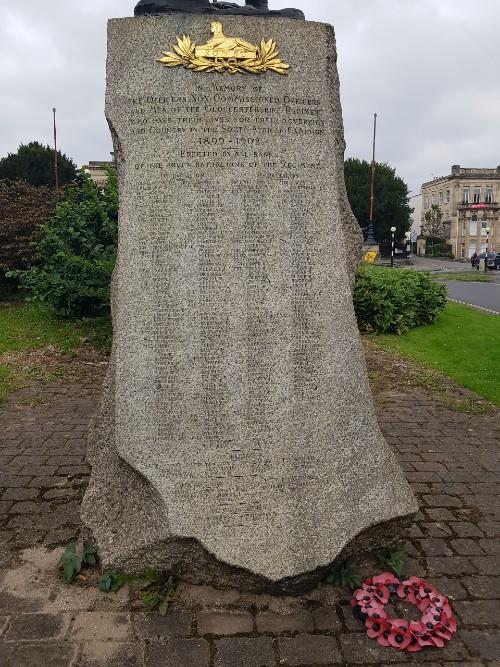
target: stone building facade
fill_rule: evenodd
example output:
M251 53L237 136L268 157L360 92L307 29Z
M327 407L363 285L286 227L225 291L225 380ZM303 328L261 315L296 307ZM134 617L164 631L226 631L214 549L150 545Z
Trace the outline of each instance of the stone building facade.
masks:
M82 168L88 173L90 177L96 184L96 185L104 187L107 182L107 168L114 165L114 162L110 161L90 161L88 165L84 165Z
M423 184L421 189L422 199L421 224L425 227L425 215L431 208L433 204L439 206L442 212L446 238L451 246L455 259L467 261L476 251L478 255L489 250L500 252L500 166L493 168L465 168L455 164L451 169L451 174Z

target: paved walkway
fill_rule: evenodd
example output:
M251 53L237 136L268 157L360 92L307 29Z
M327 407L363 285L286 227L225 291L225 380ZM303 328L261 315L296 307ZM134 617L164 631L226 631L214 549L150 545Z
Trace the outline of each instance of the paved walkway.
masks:
M377 353L374 376L382 428L420 499L421 510L407 539L405 573L427 577L451 598L459 623L459 635L443 650L429 649L412 657L382 648L366 638L350 610L347 593L325 586L302 598L275 598L187 585L180 586L175 604L166 618L142 613L139 602L125 588L116 595L99 594L93 581L84 578L69 588L60 583L56 565L61 551L50 548L68 541L78 528L78 506L89 472L84 460L86 424L96 401L91 388L53 385L17 393L0 411L0 582L0 666L7 667L276 667L283 665L306 667L421 664L425 666L500 667L500 419L497 411L471 415L461 411L467 400L459 390L451 403L409 384L401 365L391 370L391 361ZM381 378L393 378L392 386L380 386Z

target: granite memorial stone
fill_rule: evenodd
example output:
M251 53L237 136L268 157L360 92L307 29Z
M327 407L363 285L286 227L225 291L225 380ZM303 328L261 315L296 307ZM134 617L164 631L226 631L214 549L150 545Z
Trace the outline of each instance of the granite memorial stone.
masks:
M113 287L114 349L101 406L92 426L89 447L92 477L82 508L83 523L93 536L104 565L135 572L148 565L163 569L184 560L188 579L257 590L296 591L315 585L334 560L395 542L417 508L415 499L378 427L352 302L354 272L360 256L361 233L347 201L343 173L344 142L333 27L324 24L271 17L222 16L220 32L212 16L176 14L110 20L109 29L106 112L112 130L119 175L119 252ZM272 41L279 52L258 75L245 73L244 67ZM192 70L195 57L211 59L213 69Z

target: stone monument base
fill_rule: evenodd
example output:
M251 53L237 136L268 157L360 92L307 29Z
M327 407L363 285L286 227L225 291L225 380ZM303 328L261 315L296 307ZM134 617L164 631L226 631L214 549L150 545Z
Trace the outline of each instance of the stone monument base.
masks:
M88 459L93 468L91 483L85 497L82 516L85 523L93 524L93 532L85 528L87 541L98 546L102 568L116 568L126 573L134 574L142 572L147 565L161 571L168 571L181 562L185 564L182 579L193 584L204 584L219 588L233 588L244 591L277 595L298 595L308 592L320 584L333 566L349 558L361 559L376 550L396 546L412 524L413 517L400 517L366 529L350 542L335 561L299 576L273 581L244 569L232 566L218 560L195 539L180 539L172 536L164 520L164 507L161 499L149 482L120 458L113 447L114 391L112 380L115 368L112 360L100 408L91 425L88 446ZM100 523L96 524L95 517L99 517Z

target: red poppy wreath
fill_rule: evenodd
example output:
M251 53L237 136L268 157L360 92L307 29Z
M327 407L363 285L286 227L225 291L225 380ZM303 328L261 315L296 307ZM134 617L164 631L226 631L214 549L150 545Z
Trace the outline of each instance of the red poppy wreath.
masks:
M416 577L412 577L403 581L391 573L386 572L365 581L360 589L355 590L351 604L354 608L355 616L364 621L368 637L375 639L381 646L394 648L401 651L417 652L428 646L442 648L457 630L457 624L447 598L440 593L431 585ZM416 606L422 615L420 621L410 621L389 618L385 610L385 606L394 592L400 598Z

